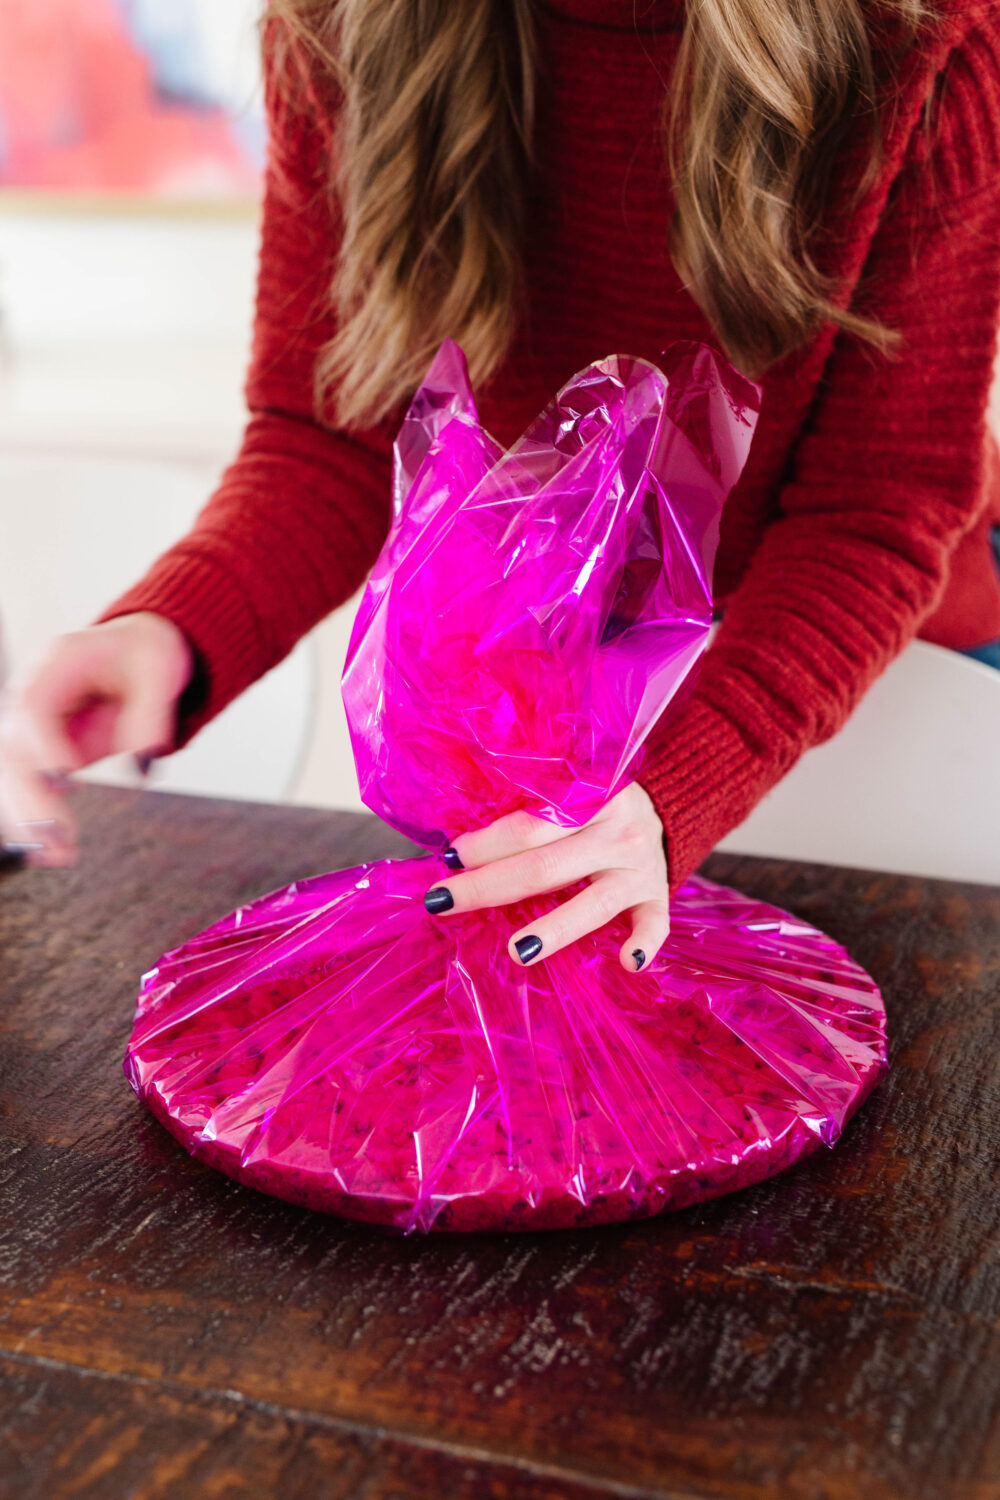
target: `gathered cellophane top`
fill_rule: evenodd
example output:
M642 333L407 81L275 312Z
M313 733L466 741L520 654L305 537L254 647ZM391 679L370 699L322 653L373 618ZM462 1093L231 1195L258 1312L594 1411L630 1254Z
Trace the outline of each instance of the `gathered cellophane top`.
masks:
M886 1068L885 1014L876 985L839 945L789 914L696 876L671 895L671 937L641 973L625 972L618 957L629 930L627 914L526 969L508 955L507 940L584 884L496 909L431 917L422 894L448 874L439 854L452 839L519 808L566 828L585 823L640 770L646 738L695 671L711 627L711 576L722 506L744 463L757 418L759 391L707 345L680 343L663 352L659 365L615 354L573 376L509 451L481 429L460 348L446 339L411 404L396 441L392 526L358 609L342 685L362 796L371 809L430 852L412 859L379 861L298 882L234 912L161 959L144 978L125 1066L135 1091L190 1152L250 1186L314 1208L405 1230L538 1229L643 1216L751 1184L835 1139Z

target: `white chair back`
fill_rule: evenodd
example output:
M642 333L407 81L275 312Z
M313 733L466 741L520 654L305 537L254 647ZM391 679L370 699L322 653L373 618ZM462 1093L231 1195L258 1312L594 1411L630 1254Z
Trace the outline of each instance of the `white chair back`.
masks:
M948 650L918 641L911 645L874 684L840 732L828 742L809 751L720 847L727 851L837 864L933 877L1000 884L1000 672Z

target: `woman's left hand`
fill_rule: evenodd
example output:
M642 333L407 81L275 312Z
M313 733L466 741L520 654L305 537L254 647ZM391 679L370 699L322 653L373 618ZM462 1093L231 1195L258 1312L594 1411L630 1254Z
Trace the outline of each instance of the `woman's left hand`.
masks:
M507 948L512 958L523 965L541 961L626 911L631 917L631 934L620 950L621 965L631 973L648 965L669 933L669 893L663 826L647 792L635 781L612 798L590 822L578 828L563 828L520 810L456 838L453 847L464 869L426 892L425 905L435 916L505 905L587 879L589 887L511 935Z

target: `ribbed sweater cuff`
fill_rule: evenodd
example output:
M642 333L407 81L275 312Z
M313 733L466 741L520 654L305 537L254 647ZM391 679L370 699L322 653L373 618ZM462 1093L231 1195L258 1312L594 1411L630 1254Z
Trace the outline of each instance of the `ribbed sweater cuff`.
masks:
M168 619L184 633L196 656L195 674L180 703L173 750L179 749L259 676L266 647L261 624L244 590L229 572L197 548L186 547L183 542L158 559L145 576L104 611L94 623L145 610Z
M671 891L676 891L726 834L747 815L766 788L766 772L731 721L711 705L694 696L649 745L649 759L636 778L650 796L664 826Z

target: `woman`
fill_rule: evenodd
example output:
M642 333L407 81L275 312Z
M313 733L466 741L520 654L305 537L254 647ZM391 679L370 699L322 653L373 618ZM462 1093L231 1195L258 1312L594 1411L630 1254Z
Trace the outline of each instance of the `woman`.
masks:
M94 627L56 642L37 672L13 692L3 731L1 802L5 837L52 865L74 857L61 776L115 748L152 757L179 746L361 584L388 527L390 444L408 398L445 333L465 348L486 428L508 443L574 370L611 351L653 358L674 338L709 339L764 385L763 413L745 474L727 505L714 589L724 619L692 696L658 726L649 766L585 828L568 831L522 815L456 837L451 876L426 897L431 912L457 912L586 881L585 889L509 940L514 961L537 962L623 911L632 919L620 962L631 971L651 959L668 932L668 894L808 748L836 733L873 679L914 635L963 649L1000 638L1000 590L989 549L990 524L1000 518L1000 462L985 422L1000 304L1000 15L995 1L727 0L681 0L280 0L264 32L271 130L253 358L247 388L251 416L241 451L193 529Z

